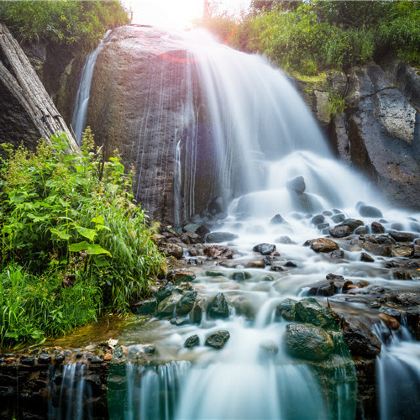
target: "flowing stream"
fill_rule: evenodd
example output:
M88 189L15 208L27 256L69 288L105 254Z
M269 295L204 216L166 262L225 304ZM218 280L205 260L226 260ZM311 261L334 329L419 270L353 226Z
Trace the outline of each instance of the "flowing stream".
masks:
M284 298L300 299L305 293L305 287L333 272L352 280L368 279L369 283L401 288L408 287L406 282L393 279L378 260L372 263L360 261L361 250L349 250L338 259L327 258L302 245L306 240L319 237L340 218L358 218L369 224L376 218L359 216L360 201L380 209L382 222L387 230L397 222L402 230L412 230L418 223L410 214L392 208L367 180L334 158L314 119L289 78L260 56L244 54L217 43L206 34L199 32L184 36L191 60L185 77L196 75L207 114L217 160L216 175L218 193L229 205L226 217L214 230L232 233L229 244L237 253L236 267L215 267L199 269L193 284L204 306L222 292L230 304L227 316L214 320L205 310L201 320L193 325L190 318L150 321L148 330L128 331L119 338L132 350L142 343L153 342L162 364L147 368L133 364L126 365L126 390L120 395L111 395L111 418L142 419L354 419L356 382L354 366L348 354L335 354L320 371L314 364L293 358L285 350L284 336L289 322L275 317L275 309ZM378 391L380 398L380 413L383 420L396 418L393 392L400 381L419 388L420 375L419 346L407 338L386 343L378 361ZM196 156L196 133L188 138L188 146L179 139L175 152L175 201L177 221L181 220L182 185L188 185L188 216L193 215L195 164L183 169L183 162ZM101 44L86 62L78 97L74 126L79 139L84 124L94 64L101 48ZM284 262L294 262L280 270L245 268L250 259L256 259L252 247L260 242L273 243ZM223 349L215 350L204 344L210 335L225 330L230 336ZM197 335L198 345L192 348L184 348L185 340ZM194 116L192 92L185 106L186 113ZM310 220L315 213L322 216L323 227L317 226ZM275 214L281 215L280 223L274 224L271 220Z

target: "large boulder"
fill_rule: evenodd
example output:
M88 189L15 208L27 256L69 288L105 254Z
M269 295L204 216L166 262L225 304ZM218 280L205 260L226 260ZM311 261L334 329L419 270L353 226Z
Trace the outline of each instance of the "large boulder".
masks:
M326 331L319 327L306 324L290 324L286 326L285 341L285 347L288 354L294 357L312 361L321 361L326 359L334 352L334 343L330 335Z

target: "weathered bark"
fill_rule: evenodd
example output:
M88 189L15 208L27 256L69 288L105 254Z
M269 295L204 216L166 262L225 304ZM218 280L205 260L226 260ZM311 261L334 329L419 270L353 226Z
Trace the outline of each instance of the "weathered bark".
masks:
M67 134L71 148L76 150L77 146L72 134L45 89L25 54L6 26L0 23L0 141L8 141L14 143L22 142L29 147L34 148L40 138L48 138L56 132L63 132Z

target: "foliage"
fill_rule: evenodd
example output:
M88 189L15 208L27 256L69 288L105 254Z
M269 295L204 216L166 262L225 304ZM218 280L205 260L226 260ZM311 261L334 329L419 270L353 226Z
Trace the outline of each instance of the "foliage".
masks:
M56 135L51 138L51 143L41 142L34 153L22 147L8 151L9 156L2 165L1 179L2 195L0 220L4 299L10 299L0 309L7 314L19 300L26 303L20 306L23 311L16 319L31 318L32 314L42 314L41 326L34 321L34 331L57 334L91 319L104 307L119 311L125 311L133 299L137 299L148 291L149 282L164 269L164 261L152 240L154 229L148 227L146 216L139 206L133 202L131 176L124 171L124 167L116 155L105 162L102 158L101 150L93 147L93 137L89 129L84 134L82 153L69 153L65 135ZM43 304L50 301L50 311L57 311L64 320L64 326L44 314ZM77 312L72 317L66 305L75 305ZM35 283L41 287L36 293L32 293ZM0 336L6 337L3 331Z
M94 46L103 35L106 29L128 23L128 15L118 0L99 1L51 0L38 1L32 0L24 0L22 1L9 1L0 3L0 21L4 22L20 41L31 41L46 40L61 44L79 44L88 48Z
M345 69L351 66L365 63L373 58L391 54L397 55L415 64L420 64L420 54L418 50L420 43L420 8L418 2L406 1L383 2L361 1L319 1L315 0L304 2L272 0L267 2L254 0L249 14L239 21L215 15L206 21L206 26L213 31L234 33L234 37L220 37L235 47L251 52L258 52L264 54L274 62L289 71L296 71L302 74L313 75L328 69Z

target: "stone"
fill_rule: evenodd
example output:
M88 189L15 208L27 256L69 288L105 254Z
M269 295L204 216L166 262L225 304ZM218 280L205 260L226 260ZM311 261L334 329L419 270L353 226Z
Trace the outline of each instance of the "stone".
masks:
M320 230L322 232L328 233L329 223L321 223L316 226L318 230Z
M332 296L336 294L341 292L345 283L345 278L339 275L329 274L326 277L326 279L315 283L308 286L309 288L308 292L307 292L309 296Z
M223 318L228 318L229 316L229 307L225 297L223 293L218 293L209 303L207 309L207 313L209 317L214 319Z
M368 233L368 230L366 226L360 226L356 228L353 233L357 235L364 235Z
M331 236L338 238L342 238L350 235L353 231L351 227L347 225L338 225L334 227L329 229L329 232Z
M344 214L338 213L340 214L336 214L331 217L332 221L335 223L340 223L344 221L345 219L346 218Z
M382 212L378 209L375 207L363 204L358 207L358 209L360 216L364 217L373 218L382 218L383 216Z
M216 231L218 232L212 232L206 235L205 240L208 243L220 243L225 242L232 241L238 238L239 237L235 234L228 232Z
M411 274L409 271L401 270L395 270L393 273L393 277L394 279L403 280L411 280L413 279Z
M280 321L282 318L288 321L294 321L296 316L295 311L295 305L297 302L296 300L288 298L282 300L279 305L277 305L275 312L275 320Z
M378 316L388 327L394 330L398 330L400 328L400 324L397 319L385 313L380 313Z
M294 268L298 267L297 264L291 261L287 261L284 265L286 267L290 268Z
M269 255L276 251L276 247L274 244L263 243L256 245L253 247L253 251L256 252L257 252L263 255Z
M286 186L289 191L291 191L295 192L299 194L303 194L305 191L306 187L304 178L301 175L290 180L286 183Z
M414 250L412 246L408 246L396 245L391 248L391 256L394 257L410 257L414 254L413 253Z
M309 245L312 250L316 252L327 253L339 249L339 247L337 243L330 239L326 238L318 238L305 242L305 244Z
M188 348L192 348L198 346L199 346L200 342L199 337L198 335L192 335L186 339L184 343L184 347Z
M220 330L208 336L205 341L205 345L211 347L215 349L222 349L230 338L230 334L229 331L225 330Z
M288 236L281 236L274 241L281 244L295 244L295 242L291 240L292 239Z
M311 325L301 324L290 324L286 326L285 341L285 347L287 352L290 356L305 360L316 361L322 361L331 356L334 350L334 343L330 335L324 330L322 328Z
M204 311L204 305L202 301L202 300L197 299L194 303L193 307L189 314L190 320L192 323L196 324L200 324L201 322Z
M169 272L167 278L173 282L178 284L182 282L190 282L194 281L196 277L193 271L184 269L176 269Z
M325 221L325 216L321 214L317 214L319 215L315 215L311 220L311 223L315 225L323 224Z
M206 276L211 277L223 277L224 275L224 273L220 271L211 270L207 270L205 273Z
M314 298L306 298L301 300L296 303L294 308L295 316L295 320L300 322L307 323L324 328L330 330L338 330L338 322L336 314L329 309L324 307Z
M362 226L364 225L363 221L356 219L348 218L344 220L340 225L345 225L349 226L352 230L353 231L357 228Z
M174 290L175 289L173 284L170 282L169 281L166 285L162 286L156 291L155 296L157 302L160 302L166 298L171 295Z
M205 255L210 258L215 259L232 259L234 254L232 250L229 248L225 246L217 245L213 245L211 246L206 246L203 250L204 255Z
M385 233L385 229L383 225L380 223L375 221L371 223L371 229L372 233L376 234L380 234Z
M356 318L350 318L344 321L343 330L343 334L344 340L348 347L352 356L356 356L368 358L374 358L381 352L381 343L375 334L372 332L370 327L360 320Z
M167 256L171 256L177 259L181 259L183 256L184 251L182 246L177 244L173 243L166 242L161 248L162 252Z
M279 214L274 215L270 221L270 224L274 224L272 225L287 223L283 217Z
M233 280L240 281L244 281L251 278L252 276L249 272L243 271L237 271L233 273L232 273L231 277Z
M257 259L246 262L246 266L248 268L258 268L262 269L265 268L265 263L264 259Z
M360 259L361 261L366 262L373 262L375 261L374 258L367 253L365 252L361 252Z
M239 316L243 316L250 320L254 319L255 317L256 312L255 308L250 300L246 297L242 295L234 296L231 300L231 304L234 308L235 310L235 314Z
M171 318L175 315L175 311L176 307L182 296L180 293L173 293L160 302L158 305L156 313L157 316L163 318Z
M147 300L141 301L132 305L131 309L135 314L140 315L151 315L156 311L157 307L157 300L155 299L149 299Z
M185 232L189 232L197 234L199 237L203 237L209 233L210 233L210 231L206 225L199 224L195 223L191 223L184 226L183 229Z
M183 316L188 314L192 309L194 305L197 296L197 292L193 290L194 291L187 291L181 298L178 302L176 306L176 312L177 316Z
M41 353L38 357L38 364L43 364L41 365L49 364L51 361L51 356L47 353Z
M412 233L408 232L403 232L392 230L388 232L390 233L389 234L395 241L400 242L411 242L415 240L415 239L419 237L419 234Z

